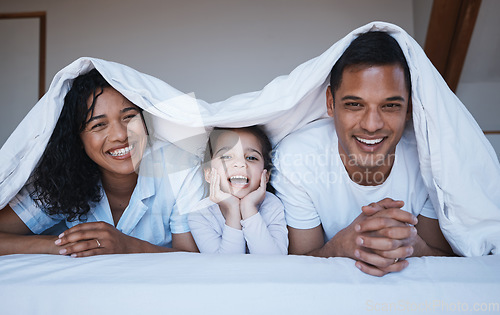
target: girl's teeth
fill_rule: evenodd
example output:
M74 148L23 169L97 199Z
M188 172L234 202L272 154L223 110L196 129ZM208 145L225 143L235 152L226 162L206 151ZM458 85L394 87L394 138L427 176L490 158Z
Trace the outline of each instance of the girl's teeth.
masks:
M248 178L244 176L233 176L229 178L229 182L237 184L235 183L243 184L248 182Z

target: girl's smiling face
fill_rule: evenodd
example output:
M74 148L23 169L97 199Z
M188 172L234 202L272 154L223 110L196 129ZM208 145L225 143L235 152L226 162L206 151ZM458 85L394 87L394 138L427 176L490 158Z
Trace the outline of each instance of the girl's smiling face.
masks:
M211 168L215 170L220 177L220 187L222 191L229 193L239 198L243 198L251 192L255 191L260 185L261 178L264 168L264 159L262 146L258 138L249 131L235 129L233 130L225 130L217 139L212 148L213 156L211 162ZM210 183L210 169L205 169L205 180Z

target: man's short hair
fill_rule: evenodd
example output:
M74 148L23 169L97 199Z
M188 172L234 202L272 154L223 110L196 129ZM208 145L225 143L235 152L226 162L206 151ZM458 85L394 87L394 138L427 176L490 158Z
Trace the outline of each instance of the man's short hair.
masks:
M332 96L340 86L342 81L342 75L345 68L353 66L366 66L366 67L396 64L400 65L404 72L406 86L408 90L410 99L411 99L411 81L409 68L405 57L401 48L395 39L386 32L375 31L362 34L354 40L351 43L333 67L331 71L330 83Z

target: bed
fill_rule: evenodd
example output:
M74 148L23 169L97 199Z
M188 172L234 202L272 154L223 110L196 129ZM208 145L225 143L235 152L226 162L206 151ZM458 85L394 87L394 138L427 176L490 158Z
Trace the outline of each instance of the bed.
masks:
M352 259L344 258L322 258L299 256L217 255L186 253L154 254L105 255L77 259L63 256L45 255L12 255L0 257L0 314L155 314L159 313L181 314L363 314L395 312L426 313L469 312L477 311L500 312L500 255L467 258L457 257L437 257L409 258L410 266L402 272L379 278L366 275L357 270Z

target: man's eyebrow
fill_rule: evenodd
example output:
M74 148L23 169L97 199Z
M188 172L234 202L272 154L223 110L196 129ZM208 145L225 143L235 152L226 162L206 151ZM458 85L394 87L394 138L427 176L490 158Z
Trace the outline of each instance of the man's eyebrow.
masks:
M357 96L349 95L344 96L341 100L343 101L344 100L362 100L362 98Z
M393 96L385 99L387 100L385 101L405 101L405 98L401 96ZM362 100L362 98L357 96L350 95L346 95L340 100Z
M389 101L400 101L405 102L405 98L401 96L392 96L394 97L390 97L385 100Z

